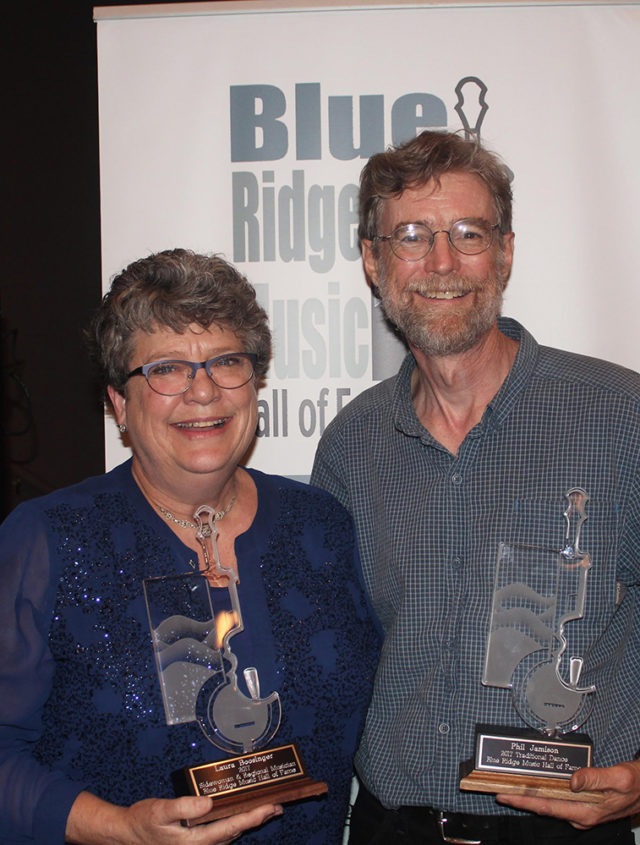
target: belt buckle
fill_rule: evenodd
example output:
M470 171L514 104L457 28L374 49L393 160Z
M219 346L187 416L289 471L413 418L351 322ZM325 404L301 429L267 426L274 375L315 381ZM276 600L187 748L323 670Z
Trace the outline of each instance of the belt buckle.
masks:
M445 812L439 811L437 818L437 822L441 837L443 841L452 845L482 845L481 840L475 840L453 837L447 836L445 832L445 826L448 822Z

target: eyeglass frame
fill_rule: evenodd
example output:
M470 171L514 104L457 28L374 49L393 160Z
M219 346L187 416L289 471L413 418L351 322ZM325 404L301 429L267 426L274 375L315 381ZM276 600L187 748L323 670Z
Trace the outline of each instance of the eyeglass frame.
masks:
M233 390L245 386L255 375L255 368L257 357L256 353L243 352L223 353L201 362L195 362L179 359L162 359L145 364L135 368L126 375L125 381L136 375L143 375L149 387L158 395L169 396L178 396L184 394L190 389L194 382L196 374L199 369L204 369L210 379L217 387L227 390ZM151 368L160 364L185 364L191 367L191 376L187 376L187 386L177 393L162 393L154 388L149 381L149 372ZM211 367L214 362L231 357L241 357L249 360L252 368L251 374L242 384L229 387L218 384L211 374Z
M400 260L410 262L421 260L430 254L433 249L435 242L435 236L440 233L447 234L449 245L462 255L480 255L487 251L493 244L495 239L494 231L500 228L500 223L492 224L482 218L478 218L464 217L453 222L448 230L432 230L424 223L417 221L400 224L388 235L374 235L371 241L382 240L389 241L390 248L395 256ZM479 220L489 226L490 230L490 239L488 245L478 252L467 253L460 249L451 239L451 230L460 223L471 220ZM414 258L408 258L398 255L393 246L393 240L395 233L402 229L411 226L419 226L430 232L432 236L428 250L423 254Z

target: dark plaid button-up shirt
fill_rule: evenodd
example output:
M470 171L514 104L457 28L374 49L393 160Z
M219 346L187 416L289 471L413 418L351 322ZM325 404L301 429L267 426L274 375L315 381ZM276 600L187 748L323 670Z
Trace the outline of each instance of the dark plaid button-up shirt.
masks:
M459 792L459 764L473 756L476 724L527 727L517 703L522 690L482 684L499 545L562 549L566 539L566 492L577 486L590 496L579 544L590 557L584 617L565 624L567 647L560 670L568 681L567 662L572 655L585 658L580 686L595 685L592 711L580 730L593 737L595 765L609 765L634 757L640 745L640 375L619 366L541 346L514 320L500 319L500 329L521 344L511 372L477 424L453 456L420 424L411 401L410 382L415 362L409 354L397 375L355 398L327 428L318 450L311 481L333 493L354 516L367 588L386 635L371 705L356 764L364 783L386 806L427 805L452 811L492 814L505 812L490 796Z

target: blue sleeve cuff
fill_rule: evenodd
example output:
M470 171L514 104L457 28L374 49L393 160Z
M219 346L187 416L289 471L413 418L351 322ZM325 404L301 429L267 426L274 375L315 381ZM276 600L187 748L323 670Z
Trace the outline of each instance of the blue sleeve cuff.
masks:
M53 782L40 798L35 808L33 824L33 834L35 845L64 845L66 826L69 813L76 798L86 787L82 784L61 778Z

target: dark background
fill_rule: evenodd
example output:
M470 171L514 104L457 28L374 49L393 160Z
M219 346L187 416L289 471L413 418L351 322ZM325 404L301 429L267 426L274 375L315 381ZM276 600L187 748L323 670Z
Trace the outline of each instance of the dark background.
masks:
M57 4L10 3L3 11L5 46L4 195L6 199L0 308L2 412L0 519L21 501L104 471L103 414L82 335L101 297L97 78L94 6L133 5L137 3L66 0Z

